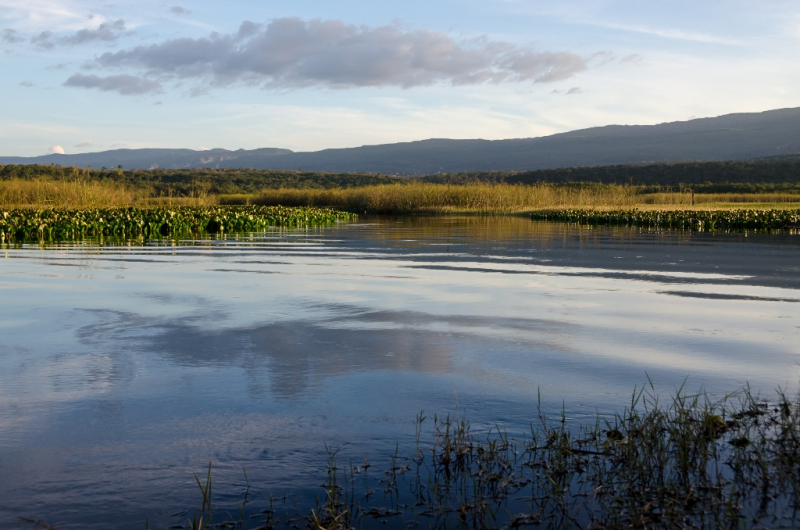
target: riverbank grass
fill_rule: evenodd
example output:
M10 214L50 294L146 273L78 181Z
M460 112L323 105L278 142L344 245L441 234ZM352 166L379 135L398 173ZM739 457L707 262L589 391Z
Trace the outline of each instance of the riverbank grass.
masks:
M515 214L558 209L620 210L625 209L654 210L694 210L747 208L756 209L779 209L800 208L800 193L693 193L689 190L659 191L643 186L577 183L557 184L540 183L528 185L499 183L472 183L453 185L408 179L397 183L354 187L265 189L256 193L213 194L202 186L190 187L182 193L132 186L109 180L93 180L77 177L73 179L55 180L45 178L0 180L0 209L34 208L79 209L133 207L156 207L240 205L326 207L358 213L389 214Z

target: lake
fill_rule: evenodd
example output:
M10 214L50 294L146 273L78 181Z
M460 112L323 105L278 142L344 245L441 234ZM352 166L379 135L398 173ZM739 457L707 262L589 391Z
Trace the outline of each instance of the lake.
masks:
M746 385L770 397L778 387L796 391L800 377L800 236L788 234L670 232L627 228L592 228L531 221L522 217L364 217L356 223L228 236L210 240L84 243L0 249L0 528L19 528L18 516L45 520L57 528L137 528L181 526L201 502L194 474L204 473L211 461L218 509L234 511L244 486L243 467L251 483L249 514L265 509L270 493L286 506L312 502L325 476L326 445L339 449L340 461L385 463L392 453L412 450L416 413L466 415L477 430L500 426L516 437L529 430L540 394L543 409L577 425L623 409L635 388L650 381L666 396L680 386L719 398Z

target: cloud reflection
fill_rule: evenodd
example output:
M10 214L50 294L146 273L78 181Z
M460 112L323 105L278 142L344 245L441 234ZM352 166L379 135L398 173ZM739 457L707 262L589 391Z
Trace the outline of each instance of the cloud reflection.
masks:
M208 315L216 322L225 320L225 315L208 309L172 318L148 317L129 312L90 310L97 320L76 330L80 341L87 346L153 354L164 357L176 365L193 367L212 366L235 366L245 368L250 376L262 369L268 373L270 393L280 397L292 397L303 393L331 377L362 371L406 371L448 375L454 371L452 355L460 338L467 334L508 336L532 332L541 348L560 349L556 336L563 336L571 326L563 323L531 319L448 315L440 316L423 312L373 310L358 306L341 304L308 308L330 316L312 320L295 319L245 327L212 328L208 324Z

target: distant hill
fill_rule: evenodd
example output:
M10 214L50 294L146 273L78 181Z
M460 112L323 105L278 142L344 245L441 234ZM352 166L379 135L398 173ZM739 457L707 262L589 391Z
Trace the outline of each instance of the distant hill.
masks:
M0 157L0 165L27 165L32 164L47 165L52 164L85 168L89 166L94 169L108 168L115 169L120 165L125 169L166 169L217 168L220 163L233 161L241 157L249 157L266 158L271 156L291 154L292 150L273 148L265 148L250 150L241 149L234 151L223 149L215 149L200 151L188 149L163 149L150 148L146 149L120 149L102 152L67 155L53 154L34 157Z
M156 149L122 150L76 155L50 155L39 157L0 157L0 164L51 164L116 168L120 164L125 169L217 167L319 171L342 173L363 172L402 175L494 171L529 171L541 169L632 164L652 164L665 162L741 160L800 153L800 107L756 113L744 113L648 126L630 126L612 125L535 138L488 141L439 139L312 152L294 152L278 149L192 151L185 149Z

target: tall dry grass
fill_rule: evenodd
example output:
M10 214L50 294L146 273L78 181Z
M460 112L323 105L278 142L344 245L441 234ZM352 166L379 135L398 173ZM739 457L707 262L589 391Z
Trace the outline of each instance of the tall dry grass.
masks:
M761 208L780 207L787 208L800 203L800 194L743 194L739 193L695 194L688 192L642 193L642 189L636 186L618 185L578 187L550 184L522 185L488 184L447 185L412 181L400 184L388 184L358 188L320 189L268 189L254 195L218 196L199 189L187 197L156 195L153 189L131 189L113 182L91 181L79 176L70 180L14 180L0 181L0 208L63 208L78 209L134 206L145 207L170 206L213 206L221 203L296 206L332 207L353 212L437 214L458 213L505 214L546 210L578 208L583 209L722 209L746 204Z
M323 190L317 189L288 189L266 190L257 195L247 198L254 204L296 206L326 206L358 212L381 213L512 213L532 210L583 206L616 208L633 207L637 202L636 188L620 186L582 188L573 188L544 184L531 186L500 184L483 184L451 185L413 182L405 184L391 184L359 188Z
M0 182L0 208L8 209L13 208L72 208L77 209L118 207L131 205L135 200L134 194L122 186L109 183L82 180L82 179L60 181L43 179L34 180L9 180Z
M200 192L189 197L153 196L149 190L131 190L123 185L111 182L100 182L78 178L69 180L53 180L47 179L25 180L14 179L0 182L0 209L27 208L90 209L136 206L143 207L154 206L212 206L218 203L217 197L204 192Z
M351 211L374 213L418 213L422 214L467 213L503 214L543 210L578 208L604 209L655 208L683 209L692 208L724 208L726 204L758 203L762 205L800 203L800 195L782 194L694 194L690 192L654 193L645 194L636 186L619 185L579 187L544 184L530 185L484 184L451 185L415 182L404 184L393 184L347 189L288 189L266 190L257 195L229 197L223 201L269 205L332 207Z

